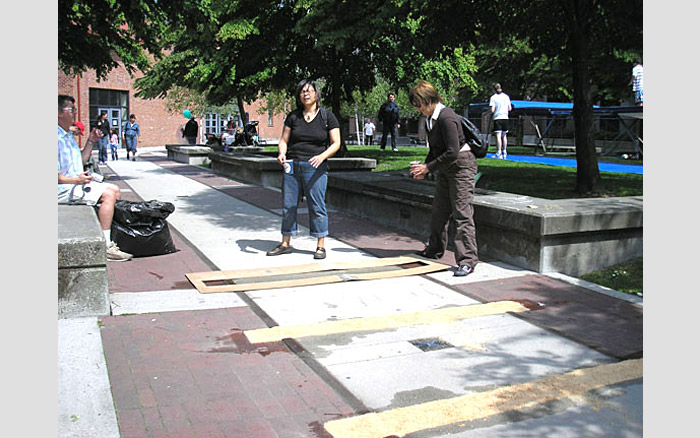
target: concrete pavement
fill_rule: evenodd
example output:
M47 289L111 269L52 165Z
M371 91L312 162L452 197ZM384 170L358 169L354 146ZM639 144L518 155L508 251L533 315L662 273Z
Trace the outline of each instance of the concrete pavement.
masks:
M422 247L420 236L410 236L331 210L327 260L313 261L315 242L303 225L294 241L295 253L271 258L264 254L279 242L281 193L218 176L207 170L170 161L163 147L140 150L138 161L110 161L104 172L122 188L123 199L172 201L176 208L168 221L178 253L109 264L112 316L59 321L59 437L308 437L351 436L348 428L330 435L330 422L371 414L400 415L401 409L469 397L468 407L478 406L490 392L547 379L642 357L642 306L639 300L564 277L537 274L493 260L483 260L471 276L460 279L447 270L426 275L236 293L201 294L185 279L185 273L359 260L408 254ZM433 422L411 431L409 436L584 436L627 437L642 436L642 376L613 378L607 386L569 389L566 396L546 395L535 405L517 404L450 422L430 413ZM368 319L420 312L506 301L528 303L528 311L429 323L376 330L361 326ZM276 326L310 325L352 319L360 328L352 333L330 333L261 344L250 344L245 331ZM441 261L451 265L455 260L449 252ZM307 224L306 213L300 215L300 225Z

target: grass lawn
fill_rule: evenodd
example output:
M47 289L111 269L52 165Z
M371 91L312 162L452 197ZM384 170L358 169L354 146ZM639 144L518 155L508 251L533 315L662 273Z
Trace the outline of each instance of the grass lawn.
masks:
M488 180L488 189L493 190L548 199L561 199L583 197L574 191L577 169L486 158L481 158L479 162L479 170ZM378 146L355 146L351 145L347 147L352 156L376 159L377 163L376 172L409 169L409 161L418 160L423 161L427 154L427 147L400 147L398 152L380 151ZM601 172L605 192L601 196L615 197L622 196L643 196L643 175ZM533 155L533 148L513 147L508 150L512 155ZM599 161L620 162L631 164L641 164L641 161L600 157Z
M583 275L580 278L587 281L611 288L617 291L643 296L643 258L641 257L630 261L606 268L602 270Z

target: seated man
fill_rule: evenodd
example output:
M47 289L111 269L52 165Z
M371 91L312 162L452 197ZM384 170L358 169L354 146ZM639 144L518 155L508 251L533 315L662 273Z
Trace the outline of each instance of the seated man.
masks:
M68 203L72 196L100 204L97 215L107 243L107 260L124 261L132 259L132 255L119 250L116 244L111 241L111 225L116 201L120 199L120 190L117 185L93 181L93 175L88 171L83 170L85 164L91 156L93 146L102 135L100 129L94 129L90 134L85 148L81 150L75 140L71 130L77 109L74 105L75 100L72 96L58 95L58 203Z

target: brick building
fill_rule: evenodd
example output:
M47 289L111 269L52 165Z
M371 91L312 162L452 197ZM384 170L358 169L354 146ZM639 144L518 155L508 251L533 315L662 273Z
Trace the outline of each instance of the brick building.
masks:
M141 130L140 146L163 146L167 144L186 143L180 132L181 127L187 122L181 111L175 114L168 112L163 99L142 99L135 96L134 80L142 74L136 73L133 79L122 65L110 72L105 80L98 82L94 71L90 70L79 76L68 76L58 69L58 94L65 94L75 97L78 110L75 121L81 121L87 126L94 123L100 112L107 111L113 127L120 128L128 119L129 114L136 114ZM259 113L262 102L258 100L245 107L251 121L258 121L258 134L261 139L278 139L281 133L284 121L284 114ZM208 114L202 119L198 119L202 133L220 133L221 127L229 117L225 114Z

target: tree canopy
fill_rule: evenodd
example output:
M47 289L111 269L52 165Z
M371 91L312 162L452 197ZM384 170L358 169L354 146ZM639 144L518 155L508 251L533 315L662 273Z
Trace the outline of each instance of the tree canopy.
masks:
M377 104L367 95L381 95L386 88L400 95L419 79L427 79L435 85L448 104L463 109L470 101L488 99L491 82L501 82L513 98L574 101L579 170L584 169L577 185L579 192L598 189L597 162L592 136L592 103L613 104L626 100L631 60L642 55L642 0L599 1L595 0L367 0L173 0L166 1L59 0L59 66L69 74L92 68L102 78L121 61L131 72L137 68L146 74L135 82L141 98L165 97L171 90L186 88L202 94L212 105L224 105L236 99L243 115L242 105L268 93L270 102L289 102L280 96L289 95L298 81L305 78L319 79L324 85L325 102L339 116L350 107ZM371 114L370 108L362 108L364 114Z

